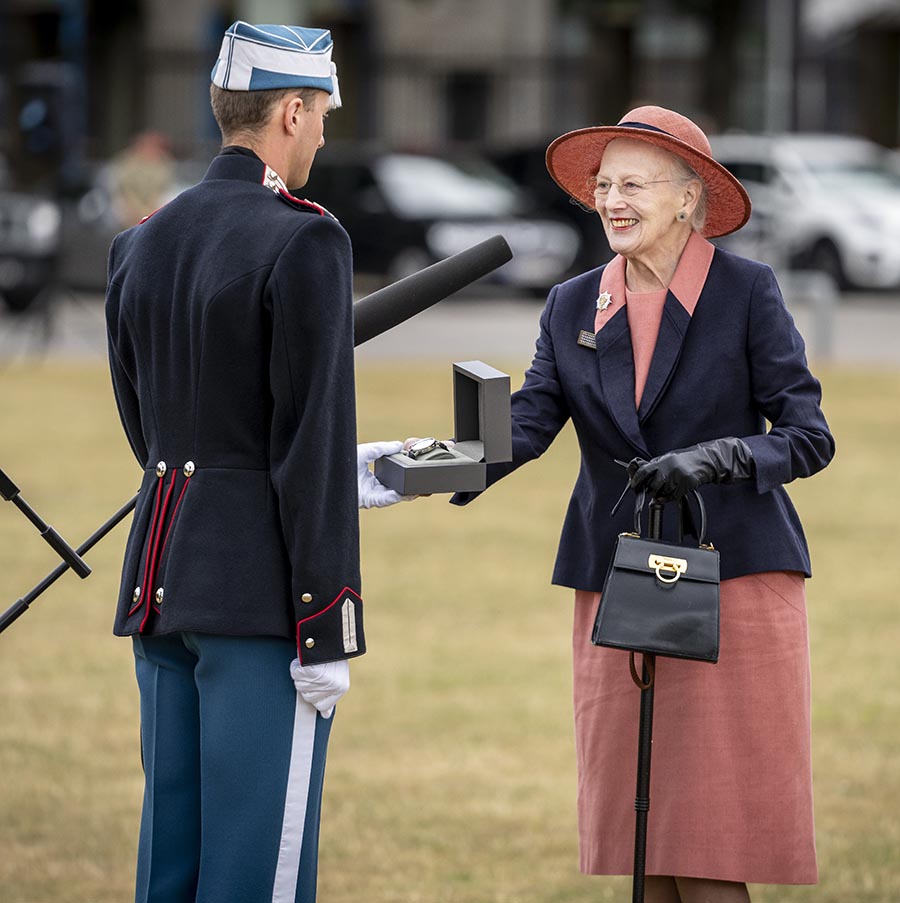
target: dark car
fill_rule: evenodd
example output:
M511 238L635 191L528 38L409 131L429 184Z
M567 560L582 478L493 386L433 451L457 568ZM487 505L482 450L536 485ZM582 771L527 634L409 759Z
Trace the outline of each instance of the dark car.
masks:
M551 178L545 164L546 143L496 151L488 156L491 162L516 184L528 192L535 200L539 207L568 222L578 231L580 238L579 252L572 268L572 275L586 271L609 261L613 257L599 216L596 211L586 209L568 196Z
M14 189L8 176L4 162L0 159L0 296L8 309L20 312L31 305L44 289L52 283L57 266L60 243L61 215L59 204L52 198L38 194L25 192Z
M303 194L335 214L352 237L355 272L375 275L392 282L498 233L506 237L515 257L492 275L493 281L540 294L569 273L579 251L579 234L566 222L540 211L531 199L483 159L453 161L428 155L328 146L318 156Z

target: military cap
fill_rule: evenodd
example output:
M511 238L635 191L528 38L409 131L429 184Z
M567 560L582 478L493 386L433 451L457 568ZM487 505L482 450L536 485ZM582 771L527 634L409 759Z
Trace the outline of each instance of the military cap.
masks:
M341 106L336 66L332 59L333 41L329 30L278 25L254 25L238 20L226 30L217 61L211 73L211 81L220 88L233 91L250 91L286 88L314 88L323 90L331 94L331 108Z

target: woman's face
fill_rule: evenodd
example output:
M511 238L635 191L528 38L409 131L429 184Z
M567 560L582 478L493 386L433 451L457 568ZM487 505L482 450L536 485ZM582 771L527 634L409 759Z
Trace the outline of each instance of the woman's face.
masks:
M678 177L678 172L670 154L643 141L620 137L610 142L605 151L596 178L597 184L605 184L610 188L607 195L595 191L595 206L601 217L609 243L613 251L627 258L645 256L648 252L656 256L671 245L675 254L679 255L694 205L691 201L695 192L686 189ZM622 187L644 186L631 196L623 192ZM675 216L683 209L687 221L679 222Z

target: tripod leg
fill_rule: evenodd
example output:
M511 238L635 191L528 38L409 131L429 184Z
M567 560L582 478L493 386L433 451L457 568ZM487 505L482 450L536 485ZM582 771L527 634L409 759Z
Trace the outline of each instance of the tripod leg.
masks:
M48 575L28 593L17 601L0 615L0 634L4 630L27 610L31 603L69 569L69 564L64 562ZM135 508L139 496L137 494L121 508L76 549L78 558L88 551L104 537Z

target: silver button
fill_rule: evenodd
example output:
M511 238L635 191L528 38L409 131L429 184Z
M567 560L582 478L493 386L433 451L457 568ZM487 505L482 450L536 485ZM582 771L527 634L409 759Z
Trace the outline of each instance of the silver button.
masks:
M312 594L308 593L302 593L301 600L304 603L310 603L314 600Z
M315 645L315 640L312 638L308 638L305 642L306 647L310 649L312 649Z
M163 601L164 594L164 590L161 586L156 592L155 597L157 605L161 605Z
M161 478L165 475L167 470L167 466L164 461L160 461L157 465L156 469L156 473L157 477Z
M195 465L193 461L188 461L184 466L183 470L184 476L190 478L196 470Z
M141 593L141 587L139 586L134 590L132 599L134 603L139 600Z

